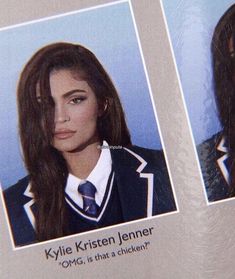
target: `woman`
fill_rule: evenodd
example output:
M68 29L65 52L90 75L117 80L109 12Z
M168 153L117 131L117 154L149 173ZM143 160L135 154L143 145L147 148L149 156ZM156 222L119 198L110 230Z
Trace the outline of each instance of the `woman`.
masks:
M209 201L215 201L235 196L235 167L234 163L235 145L235 42L235 5L232 5L223 15L220 19L215 28L213 35L211 47L212 55L215 99L217 104L218 114L222 127L222 131L203 143L199 148L199 155L201 159L203 173Z
M132 146L122 107L116 90L110 78L94 54L83 46L67 43L55 43L40 49L30 60L25 67L21 75L18 87L18 103L20 136L26 167L30 175L8 189L4 193L15 244L20 245L50 239L112 225L171 211L176 209L163 155L160 151L153 151Z

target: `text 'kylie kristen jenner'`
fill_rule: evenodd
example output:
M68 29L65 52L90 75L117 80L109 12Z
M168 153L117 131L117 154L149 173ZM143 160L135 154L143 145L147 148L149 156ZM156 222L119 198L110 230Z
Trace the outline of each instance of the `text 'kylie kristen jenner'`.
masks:
M68 246L67 247L62 245L57 248L53 248L45 249L45 255L47 260L52 259L56 261L64 256L69 255L70 255L75 252L77 253L80 252L95 249L100 247L107 246L115 244L121 245L125 242L136 239L146 237L152 235L152 234L154 227L149 227L151 228L145 228L141 230L137 230L132 232L125 233L117 232L117 236L112 236L105 238L93 240L83 241L77 241L74 243L74 247Z

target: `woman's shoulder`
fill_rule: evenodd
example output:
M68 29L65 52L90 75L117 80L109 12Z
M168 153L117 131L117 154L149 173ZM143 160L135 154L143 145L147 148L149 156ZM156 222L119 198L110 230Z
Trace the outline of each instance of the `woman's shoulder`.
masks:
M227 198L229 198L231 189L229 183L229 178L231 166L232 161L229 156L228 144L225 137L222 132L220 132L213 135L208 139L204 141L197 146L198 156L205 185L209 201L211 202Z
M3 196L4 194L5 201L9 202L13 202L20 201L22 197L23 197L26 190L29 184L29 177L27 176L21 179L15 184L9 187L3 191Z
M135 145L131 145L123 148L129 149L141 154L152 155L157 155L162 156L163 154L163 150L161 149L152 149L139 146Z
M31 205L32 198L29 191L29 177L25 177L21 179L15 184L4 190L3 194L9 223L11 228L12 234L14 240L15 246L20 246L33 243L35 242L35 233L30 221L28 212Z
M145 160L149 162L153 162L155 164L164 164L165 166L165 159L164 155L163 150L159 149L151 149L134 145L129 146L124 148L128 151L129 150L135 154L141 157Z

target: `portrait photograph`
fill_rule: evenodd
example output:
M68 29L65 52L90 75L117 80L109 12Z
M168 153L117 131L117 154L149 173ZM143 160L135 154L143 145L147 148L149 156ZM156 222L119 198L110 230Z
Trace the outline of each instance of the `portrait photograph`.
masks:
M178 211L173 185L164 151L164 145L158 125L158 120L132 9L129 1L122 1L53 16L0 29L0 159L1 165L0 180L2 200L6 217L1 223L7 223L14 248L99 229Z
M235 43L235 8L234 1L229 0L219 1L206 1L201 0L197 1L178 1L163 0L162 3L167 23L176 63L182 88L182 92L195 146L195 151L197 155L207 204L230 199L235 198L235 176L234 161L235 139L234 130L235 97L234 93L235 87L235 68L234 63Z

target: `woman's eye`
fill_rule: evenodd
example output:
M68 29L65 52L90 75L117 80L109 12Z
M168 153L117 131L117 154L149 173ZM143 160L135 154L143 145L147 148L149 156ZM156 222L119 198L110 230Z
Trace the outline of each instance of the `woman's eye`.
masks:
M82 102L82 101L86 99L83 97L74 97L76 98L72 98L70 101L70 103L74 104L78 104Z

